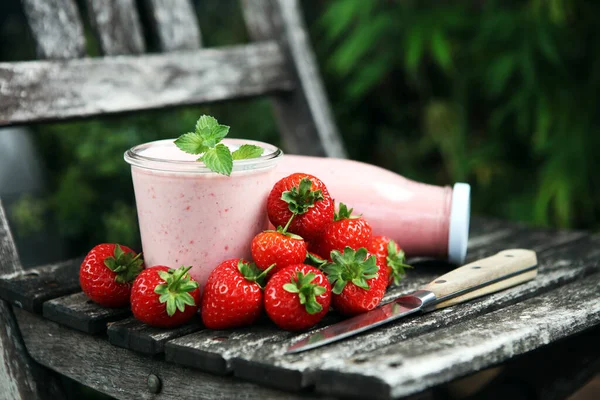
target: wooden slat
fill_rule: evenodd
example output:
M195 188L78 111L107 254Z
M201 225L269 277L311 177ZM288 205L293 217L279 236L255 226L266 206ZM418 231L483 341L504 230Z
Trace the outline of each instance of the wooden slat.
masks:
M85 46L83 25L76 6L74 0L21 0L36 44L38 56L45 59L65 59L85 56Z
M264 384L272 385L289 390L297 390L312 383L311 370L330 357L363 351L388 344L399 339L396 328L390 326L365 334L366 339L356 338L313 351L308 358L301 355L282 357L283 353L295 335L272 327L252 327L234 332L208 330L195 333L192 337L183 337L167 344L165 353L168 360L217 373L228 373L232 371L238 376ZM534 283L522 286L454 308L450 311L427 316L429 322L415 325L413 334L417 335L441 325L449 325L522 300L589 273L594 268L587 264L571 270L557 266L558 270L554 271L554 264L547 260L548 267L541 267L540 276ZM422 262L408 272L408 276L399 286L388 291L383 302L388 302L427 283L452 268L448 263ZM540 258L549 245L554 250L569 241L576 241L581 238L580 234L574 233L557 234L552 231L546 231L545 235L536 234L530 235L517 227L512 238L515 242L540 251ZM487 254L492 254L504 248L503 244L494 242ZM340 317L332 313L324 325L338 321ZM580 255L581 247L574 247L571 254L574 259ZM590 245L581 246L589 251ZM224 336L226 340L215 339ZM599 244L600 239L593 239ZM589 257L597 256L594 252ZM547 276L542 278L547 270Z
M23 310L16 309L15 313L28 351L36 361L86 386L119 399L164 399L180 400L189 399L228 399L239 398L263 400L268 399L301 399L318 398L318 396L292 394L261 387L229 377L220 377L181 367L114 346L101 337L86 334L64 327ZM158 394L151 393L148 388L148 379L150 375L156 376L162 383Z
M44 368L31 359L26 350L11 308L7 302L0 300L0 398L4 400L23 400L36 399L45 400L66 398L56 374Z
M279 40L284 47L290 66L298 83L298 89L291 93L281 94L272 98L280 129L286 142L286 147L290 153L346 158L346 151L336 127L319 73L316 61L311 49L305 26L302 20L301 11L297 0L242 0L247 28L253 40Z
M279 330L269 324L266 326L260 325L232 330L204 330L167 342L165 348L165 356L167 361L221 375L226 375L232 373L232 357L272 342L277 342L292 338L295 334Z
M594 326L600 323L600 273L550 292L509 307L482 316L473 320L412 338L403 342L376 350L366 354L347 359L333 360L321 368L317 377L317 391L340 396L367 396L374 399L387 399L405 396L456 378L488 367Z
M279 388L296 389L312 385L322 365L326 365L332 358L343 358L369 353L378 348L462 322L541 294L568 282L572 282L599 270L597 265L589 259L585 262L575 262L565 265L562 259L548 259L543 253L539 253L540 266L538 276L535 280L519 286L440 311L404 319L398 322L361 335L308 352L292 355L282 356L291 341L279 342L240 354L232 361L234 373L242 378L265 384L276 384ZM415 282L413 290L430 280ZM590 247L574 246L574 251L581 251ZM595 245L600 244L600 238L596 238ZM593 252L594 257L599 253ZM305 337L299 334L298 338Z
M21 308L34 312L42 313L42 304L48 300L80 291L78 273L82 258L56 264L29 269L19 273L0 277L0 298L1 298Z
M502 370L498 377L488 384L477 394L477 398L484 399L515 399L517 393L521 399L525 393L531 398L549 400L563 400L568 398L590 381L600 370L600 351L589 351L598 348L598 337L600 337L600 324L596 326L547 346L535 350L502 364ZM456 382L449 385L454 386Z
M163 353L165 343L169 340L195 332L202 328L202 324L198 315L189 322L184 325L174 328L157 328L149 326L139 321L132 317L116 322L108 323L108 334L109 342L114 345L142 353L152 355Z
M278 45L272 41L253 45L154 55L106 57L99 59L86 59L57 62L40 61L12 63L0 63L0 88L3 96L0 111L0 125L69 118L207 102L261 94L292 88L292 82L284 66L284 59Z
M159 49L165 52L180 50L193 50L201 47L201 35L194 8L189 0L181 0L174 2L171 0L144 0L151 27L157 38Z
M135 0L87 0L86 2L92 26L98 40L102 54L108 55L139 54L145 52L145 45L143 34Z
M7 274L14 274L22 269L20 261L12 234L8 224L7 216L3 206L2 200L0 198L0 276Z
M61 297L48 301L43 304L43 316L50 320L80 331L92 334L106 331L107 323L127 318L131 313L129 308L108 308L100 306L89 299L83 292L73 294Z

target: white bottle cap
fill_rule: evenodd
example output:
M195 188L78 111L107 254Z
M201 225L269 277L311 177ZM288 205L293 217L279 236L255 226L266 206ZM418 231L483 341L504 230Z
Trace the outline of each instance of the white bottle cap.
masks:
M470 185L465 183L456 183L453 188L451 209L450 216L448 247L448 260L453 263L460 265L464 263L467 251L467 247L469 235L470 215Z

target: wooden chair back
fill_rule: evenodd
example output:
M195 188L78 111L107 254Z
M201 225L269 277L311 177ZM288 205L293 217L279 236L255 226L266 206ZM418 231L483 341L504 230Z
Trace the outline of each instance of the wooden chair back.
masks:
M76 0L20 0L34 40L39 61L0 62L0 126L7 126L95 117L120 113L229 100L255 96L270 96L287 152L320 156L345 157L346 153L332 117L297 0L242 0L241 5L251 43L215 48L202 48L202 34L191 0L85 0L86 13L79 9ZM0 199L0 275L17 271L19 263ZM86 52L86 39L84 33L84 17L88 19L102 56L90 57ZM144 30L150 30L161 52L147 53Z

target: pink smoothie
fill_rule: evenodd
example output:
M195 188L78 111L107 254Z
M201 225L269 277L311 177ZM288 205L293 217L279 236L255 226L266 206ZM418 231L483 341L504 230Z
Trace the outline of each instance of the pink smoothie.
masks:
M337 203L342 202L354 209L354 213L361 214L371 224L374 234L386 235L395 240L409 256L420 256L442 258L459 264L464 261L468 238L470 206L470 186L463 183L456 184L453 188L436 186L417 182L407 179L396 173L370 164L344 159L322 158L292 155L285 155L277 167L276 175L277 179L296 172L310 173L322 180Z
M198 156L187 154L181 151L169 140L149 143L135 147L126 153L125 158L132 166L132 174L144 260L147 266L164 265L174 268L184 265L193 267L189 272L203 287L211 271L223 260L236 257L250 257L250 243L253 237L267 226L266 199L275 179L275 165L281 158L281 151L275 147L264 143L230 139L222 141L233 150L243 143L257 144L266 149L259 159L235 161L231 176L220 175L209 170L196 160Z

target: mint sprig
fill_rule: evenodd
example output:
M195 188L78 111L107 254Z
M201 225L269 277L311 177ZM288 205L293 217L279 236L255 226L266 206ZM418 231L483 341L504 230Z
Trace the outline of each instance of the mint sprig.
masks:
M257 158L261 156L264 150L264 149L259 146L254 145L244 144L239 148L232 153L233 160L237 160L253 158Z
M243 145L232 154L228 147L220 142L226 137L230 130L229 126L219 124L213 116L203 115L196 121L195 131L186 133L177 138L174 142L178 148L187 153L202 155L196 160L204 162L207 168L222 175L230 176L233 168L233 161L251 158L256 158L262 156L263 150L261 147L253 145Z

